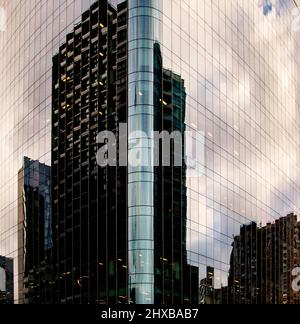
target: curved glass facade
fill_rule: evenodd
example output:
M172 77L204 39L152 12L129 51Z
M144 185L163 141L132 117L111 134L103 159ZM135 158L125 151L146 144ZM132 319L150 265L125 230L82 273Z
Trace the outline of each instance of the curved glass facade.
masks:
M233 269L242 268L243 261L234 266L234 255L243 248L236 242L245 236L252 222L258 225L257 233L272 232L270 224L292 212L299 213L299 123L299 68L297 56L299 52L299 37L291 28L295 14L295 2L291 0L270 3L245 0L207 1L186 0L140 1L129 0L129 98L129 129L149 131L156 126L153 118L159 110L146 91L155 91L154 43L160 46L162 67L181 77L184 83L186 95L185 119L186 129L194 134L192 153L201 171L196 174L187 170L186 188L187 221L181 230L185 243L190 276L196 267L198 271L198 282L181 278L181 286L189 285L190 294L185 294L183 289L175 287L176 267L174 256L176 249L173 244L169 258L151 242L158 230L163 232L162 246L171 245L163 223L155 223L152 197L154 169L138 170L139 176L129 169L129 213L131 217L130 236L134 243L129 242L130 272L136 272L135 280L131 274L131 289L140 289L141 296L135 300L145 302L142 295L153 296L150 285L154 277L155 300L166 301L176 301L176 289L181 296L181 302L191 302L194 284L200 287L198 302L230 302L228 282L234 280ZM275 260L266 266L272 273L279 266ZM151 264L153 254L165 263L159 266L155 261ZM249 303L255 300L242 297L235 302ZM172 225L176 227L175 212L171 207ZM240 283L235 289L239 292L246 288ZM162 206L160 217L168 217ZM146 214L144 226L138 226L141 220ZM137 179L145 179L137 184L130 183ZM178 90L173 86L171 92L174 96ZM251 285L250 290L261 289ZM146 254L149 262L144 265ZM179 268L185 271L182 263ZM185 259L184 248L181 253ZM153 265L154 275L150 272ZM275 294L270 300L275 301Z
M58 111L58 101L67 98L61 108L67 110L71 122L66 123L70 136L73 131L73 116L78 127L75 140L63 132L64 112L54 117L52 133L54 144L60 136L59 158L53 145L52 163L61 160L55 171L60 177L54 192L58 197L52 204L60 207L55 211L59 239L54 239L53 244L58 246L55 264L59 269L47 283L57 296L50 296L59 303L100 303L175 304L221 303L300 303L300 296L292 291L291 275L293 268L300 265L300 224L295 214L300 214L299 161L300 144L299 131L299 57L300 49L299 34L294 29L298 12L294 0L269 1L243 0L129 0L118 9L115 5L124 1L110 1L115 10L100 11L95 0L21 0L0 0L0 117L0 255L14 259L14 300L23 303L24 239L24 213L38 215L32 210L24 210L24 198L32 196L24 192L24 159L47 170L51 163L51 109ZM116 130L118 124L128 120L128 168L100 170L96 163L96 133L104 127ZM152 131L189 133L181 142L185 157L182 166L154 166L156 149ZM30 181L34 193L46 172L33 172ZM69 164L76 167L63 175L66 151ZM112 23L109 29L101 19L103 14L109 14ZM79 59L69 52L74 37ZM98 101L104 111L98 111L89 101ZM110 79L106 93L98 89L105 86L106 78ZM70 204L65 204L63 189L67 192ZM74 66L79 79L71 79ZM91 77L97 78L97 90L94 83L90 86ZM107 31L110 41L101 43ZM73 94L82 98L70 103ZM86 102L79 110L80 100ZM175 149L175 138L170 150ZM41 223L41 234L46 227ZM65 138L70 146L65 148ZM160 154L165 149L159 145Z
M159 33L160 27L159 22L156 18L158 1L129 1L128 6L128 63L128 120L129 142L128 153L129 157L128 174L128 208L129 240L128 244L129 266L129 282L131 298L138 303L147 304L152 304L154 300L154 185L155 178L153 165L145 160L154 155L154 139L148 137L155 127L155 118L157 114L157 108L154 101L154 81L155 77L154 54L154 45L159 39ZM139 162L142 166L138 167Z
M1 174L0 179L1 186L0 193L0 254L17 259L18 247L18 172L22 167L24 155L49 165L51 162L50 154L51 144L51 122L52 58L57 51L67 32L71 30L76 19L81 17L82 12L94 1L86 0L74 0L66 2L55 0L43 1L25 0L21 1L11 0L0 0L1 16L5 13L6 21L1 23L0 38L0 76L1 80L0 87L0 144L1 148L0 161ZM15 301L18 301L18 287L17 283L19 270L18 262L14 262L15 290Z

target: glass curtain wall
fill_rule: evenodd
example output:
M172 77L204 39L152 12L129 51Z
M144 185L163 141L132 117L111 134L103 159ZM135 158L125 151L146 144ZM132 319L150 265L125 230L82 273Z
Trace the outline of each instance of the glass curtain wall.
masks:
M0 254L15 259L14 266L15 286L15 301L18 302L18 276L24 276L19 271L17 259L18 251L18 172L22 167L24 155L49 165L51 161L50 153L51 141L51 126L52 58L65 38L66 33L71 31L75 22L80 19L81 15L94 1L90 0L73 0L69 1L49 0L0 0L1 13L5 12L5 23L1 23L0 34L0 109L1 113L0 122L0 167L1 171L0 180L1 185L0 194ZM19 227L21 236L23 230L21 225Z
M299 214L299 145L299 61L297 57L299 50L299 35L292 28L297 8L294 1L261 1L247 0L205 1L189 0L139 1L129 0L129 131L138 130L150 131L155 128L155 116L162 107L156 107L152 95L155 82L154 53L155 43L159 44L162 58L161 66L183 80L186 94L185 113L186 130L192 133L192 139L186 143L197 166L196 173L187 166L186 188L187 219L185 233L182 237L186 243L188 270L192 272L194 267L198 269L198 282L188 280L190 295L195 285L200 288L197 293L199 303L226 303L233 300L229 295L228 278L238 280L233 274L238 268L243 278L242 261L234 265L234 254L242 252L245 247L237 247L237 242L255 228L256 233L247 236L250 245L256 244L257 258L262 258L262 250L279 240L288 244L291 232L290 217L275 225L275 221L292 213ZM164 226L155 222L155 202L153 182L155 170L151 168L137 169L129 168L129 228L130 287L138 302L154 302L155 257L159 252L154 247L156 226ZM253 303L258 299L242 293L243 289L252 291L262 289L254 278L243 284L239 282L235 290L242 294L232 302ZM276 261L266 264L269 271L277 274L276 280L280 280L294 261L286 268L286 260L273 256ZM277 297L269 291L270 297L269 302L287 302L287 292L291 287L284 287ZM171 292L167 289L161 289L162 300L168 300ZM162 271L161 282L166 284L169 273ZM162 240L162 244L169 245L167 234ZM149 142L144 154L153 146ZM183 300L190 302L189 296L184 296ZM161 217L167 216L162 207ZM170 269L175 272L175 262ZM176 94L175 86L170 92ZM168 259L158 255L167 263Z

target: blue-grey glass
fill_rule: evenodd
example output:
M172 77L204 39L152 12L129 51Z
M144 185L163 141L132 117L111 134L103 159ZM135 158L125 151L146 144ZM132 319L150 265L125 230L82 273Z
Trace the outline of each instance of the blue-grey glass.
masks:
M137 134L132 137L133 145L129 144L128 188L129 196L128 200L129 218L129 291L131 300L139 304L150 304L154 302L154 217L153 211L154 203L154 178L153 176L154 170L150 163L142 163L153 155L154 150L152 141L142 141L142 135ZM158 22L154 17L154 13L160 3L152 1L129 1L128 6L129 23L128 21L129 37L128 41L129 51L128 56L129 86L128 129L130 134L137 131L142 131L149 136L154 129L153 81L154 67L154 42L159 40L159 35L156 28ZM142 166L132 165L130 157L135 157L139 155L141 158ZM139 181L135 182L135 179L145 177L146 181ZM148 210L138 210L143 207L148 207Z

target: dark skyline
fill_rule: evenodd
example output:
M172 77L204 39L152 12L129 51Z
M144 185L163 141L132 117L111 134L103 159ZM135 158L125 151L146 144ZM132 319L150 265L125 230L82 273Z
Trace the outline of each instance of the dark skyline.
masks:
M228 285L220 287L216 287L215 276L215 269L208 266L206 278L202 279L200 283L200 302L203 304L256 304L260 305L275 304L300 304L300 293L293 290L292 281L296 279L292 274L293 269L300 267L300 222L297 221L297 215L290 214L262 227L253 222L250 224L246 224L240 228L240 234L234 237L230 260L230 269L228 275Z

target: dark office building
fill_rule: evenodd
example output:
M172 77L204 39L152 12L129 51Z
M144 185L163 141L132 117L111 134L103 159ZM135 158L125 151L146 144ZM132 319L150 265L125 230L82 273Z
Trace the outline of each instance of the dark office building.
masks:
M274 223L261 228L255 223L243 226L239 236L235 237L231 257L231 264L229 278L229 290L228 301L232 304L300 304L300 294L292 291L292 270L300 265L300 242L299 237L300 225L297 221L297 216L292 214L278 220Z
M167 152L163 151L162 143L160 143L160 167L156 167L155 174L155 210L154 227L155 261L155 303L162 304L169 304L198 303L198 268L189 266L187 262L187 248L186 244L187 222L187 207L186 166L183 153L182 156L182 167L176 166L174 162L175 157L174 153L176 153L174 147L176 144L174 138L171 144L170 166L165 166L162 160ZM160 132L167 131L170 135L175 131L179 131L182 135L186 130L185 122L186 106L186 94L184 81L180 76L175 74L171 71L163 68L163 63L159 44L154 44L154 65L155 69L154 80L155 129ZM182 144L182 152L185 152L185 143L183 139Z
M188 244L188 237L191 233L188 211L188 195L187 166L183 157L182 166L174 166L175 140L170 143L170 166L163 166L164 149L160 143L160 166L135 168L118 164L128 156L120 156L120 145L127 145L126 150L129 154L133 151L128 140L120 137L120 124L128 123L128 130L179 132L183 134L188 129L186 122L192 115L189 111L186 82L181 75L165 68L160 43L152 40L137 39L129 41L129 36L134 38L136 19L145 20L144 24L138 20L138 25L149 29L153 27L147 17L132 8L129 16L126 0L116 5L109 1L97 1L82 15L82 19L67 36L53 60L52 163L52 218L48 233L51 237L49 245L41 234L34 235L28 222L26 235L38 238L32 242L39 253L30 263L25 257L25 299L32 303L89 303L93 304L154 303L159 304L210 303L251 304L299 303L299 295L292 291L291 270L300 265L299 226L296 216L290 215L264 227L258 227L256 223L242 226L238 237L239 225L234 236L232 220L218 224L216 214L198 215L210 222L209 216L215 219L207 232L209 236L215 236L213 252L209 251L212 246L200 240L200 234L195 243L199 245L194 254L200 261L190 261L191 248ZM99 167L96 157L100 146L97 142L98 133L112 131L119 141L116 145L116 166ZM206 262L206 278L199 278L199 267L193 266L199 262ZM224 239L229 250L233 238L232 251L223 258L217 247L221 245L226 253ZM40 234L45 225L34 218L38 213L34 210L31 219L39 224L36 229ZM26 201L33 201L41 207L42 202L32 197L27 188ZM221 227L228 230L227 238L220 235ZM181 144L184 153L187 145L184 139ZM35 247L29 246L27 253L31 261L30 252ZM221 267L223 274L222 280L218 277ZM193 119L193 126L202 121ZM212 262L214 257L223 262ZM131 34L127 32L132 21ZM213 136L211 129L208 137ZM153 11L151 19L155 20Z
M49 269L46 268L53 244L52 237L51 185L51 167L37 161L24 157L23 167L19 172L19 204L18 208L19 228L18 248L19 254L18 270L19 274L19 293L18 300L20 304L37 303L45 303L46 299L46 295L49 290L49 286L51 283L51 278L49 275Z
M125 2L116 9L109 1L97 1L82 16L82 20L67 37L67 41L60 48L59 54L53 58L53 129L52 156L53 178L53 240L55 244L53 251L53 293L50 302L59 303L128 303L127 241L126 180L126 168L114 167L99 168L95 157L99 148L96 139L99 132L109 130L117 134L119 123L126 122L127 83L127 11Z
M68 35L66 43L60 47L60 53L54 57L53 76L53 162L53 243L53 293L49 302L62 303L137 303L135 287L130 290L130 276L128 272L128 211L127 167L99 167L96 160L96 153L99 148L96 139L99 132L109 130L118 135L120 123L127 123L128 116L127 99L127 12L126 1L116 8L107 1L98 1L82 17L82 22L75 27L74 32ZM187 206L186 195L186 167L183 160L183 167L156 167L154 195L155 202L154 233L154 241L155 303L198 303L198 269L188 264L186 241ZM160 46L156 43L153 50L155 70L153 94L155 105L154 128L159 131L185 131L185 122L186 96L184 82L181 77L163 68ZM181 145L183 152L185 143Z
M8 258L0 256L0 305L3 304L13 304L14 300L14 294L13 273L13 259Z

